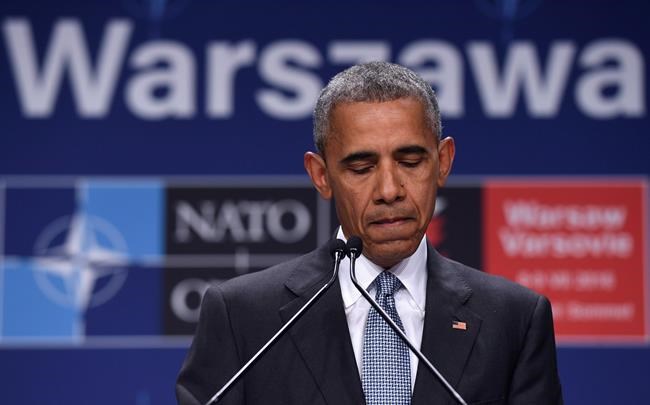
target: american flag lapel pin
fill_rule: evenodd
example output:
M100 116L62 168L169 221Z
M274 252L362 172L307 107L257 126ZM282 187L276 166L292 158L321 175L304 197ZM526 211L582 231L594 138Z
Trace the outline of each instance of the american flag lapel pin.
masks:
M452 323L452 327L453 329L464 330L462 331L467 330L467 323L459 321L453 321Z

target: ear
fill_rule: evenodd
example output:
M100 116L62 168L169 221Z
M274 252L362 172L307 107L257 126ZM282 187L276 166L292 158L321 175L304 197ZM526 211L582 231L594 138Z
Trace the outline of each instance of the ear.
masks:
M451 171L452 166L455 154L455 144L453 138L447 137L439 141L438 150L439 169L437 184L440 188L444 185Z
M325 161L319 154L312 152L306 152L304 156L304 166L314 186L322 197L323 198L328 200L332 198L332 191L327 174L327 170Z

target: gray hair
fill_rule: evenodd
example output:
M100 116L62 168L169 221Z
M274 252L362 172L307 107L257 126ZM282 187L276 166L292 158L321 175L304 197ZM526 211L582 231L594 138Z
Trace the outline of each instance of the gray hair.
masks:
M327 86L322 90L316 104L313 115L313 122L314 142L318 152L323 154L329 135L331 114L336 106L343 103L364 102L380 102L391 101L404 98L413 98L421 102L424 108L426 123L436 137L440 138L442 129L438 104L435 94L430 85L418 75L409 69L396 64L385 62L371 62L353 66L339 73L331 79Z

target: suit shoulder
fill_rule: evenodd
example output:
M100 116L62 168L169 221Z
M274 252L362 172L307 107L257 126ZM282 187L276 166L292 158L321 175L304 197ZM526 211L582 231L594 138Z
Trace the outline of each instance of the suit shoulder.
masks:
M547 300L544 296L522 285L512 281L502 276L492 274L473 268L452 260L446 259L454 269L457 275L463 279L472 292L472 296L480 302L489 302L492 306L496 305L500 306L509 307L512 305L528 307L532 310L539 300Z
M285 283L293 277L295 272L300 271L304 268L308 268L313 267L313 262L319 260L318 254L321 249L318 249L303 255L259 271L235 277L226 281L211 285L208 290L208 294L221 294L226 301L235 301L239 300L254 301L256 300L261 301L270 296L276 297L281 293L286 291Z

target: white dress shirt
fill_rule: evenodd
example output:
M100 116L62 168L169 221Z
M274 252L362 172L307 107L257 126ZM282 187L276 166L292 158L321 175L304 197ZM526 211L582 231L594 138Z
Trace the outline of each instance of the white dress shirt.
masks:
M427 256L426 237L423 237L418 247L414 253L389 269L400 281L403 286L394 296L397 311L402 321L406 335L417 348L421 347L425 310L427 274L426 266ZM361 377L362 369L363 338L370 305L356 288L350 278L350 260L346 257L341 263L339 275L339 279L348 327L359 373ZM362 254L356 261L356 275L359 282L369 293L374 298L377 290L372 282L385 269L372 262ZM418 358L409 351L411 379L411 389L413 389L417 372ZM347 240L340 227L336 238Z

